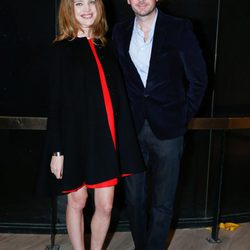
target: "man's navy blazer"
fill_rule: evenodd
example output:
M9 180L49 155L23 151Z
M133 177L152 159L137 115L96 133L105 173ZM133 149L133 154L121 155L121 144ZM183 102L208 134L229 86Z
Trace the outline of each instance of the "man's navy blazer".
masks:
M135 66L134 65L129 54L129 49L134 23L134 19L123 23L119 23L114 27L113 34L113 39L115 43L118 57L124 76L136 127L138 134L146 119L147 119L155 135L161 139L168 139L177 137L183 135L186 131L188 122L196 113L198 109L205 91L207 83L207 77L206 68L198 42L192 30L192 26L190 21L170 16L165 14L158 10L158 15L156 23L147 82L145 88Z

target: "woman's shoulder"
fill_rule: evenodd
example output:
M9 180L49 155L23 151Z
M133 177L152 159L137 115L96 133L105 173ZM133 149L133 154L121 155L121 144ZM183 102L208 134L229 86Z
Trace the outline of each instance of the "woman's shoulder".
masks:
M65 40L62 40L58 41L54 41L50 44L49 48L50 52L50 54L54 55L58 55L63 53L64 52L66 47L67 47L67 41Z
M62 49L67 47L71 44L73 40L68 39L65 39L61 40L56 40L51 43L51 48L54 49L59 50L57 49Z
M83 40L85 39L79 38L76 38L72 39L62 39L64 40L55 41L51 44L50 49L52 54L61 54L61 56L64 55L70 55L76 51L82 50L85 49L87 42Z
M56 40L51 43L49 47L49 54L51 58L55 58L52 60L58 60L59 63L61 61L68 57L72 52L72 48L76 47L75 46L73 40L65 39L61 40Z

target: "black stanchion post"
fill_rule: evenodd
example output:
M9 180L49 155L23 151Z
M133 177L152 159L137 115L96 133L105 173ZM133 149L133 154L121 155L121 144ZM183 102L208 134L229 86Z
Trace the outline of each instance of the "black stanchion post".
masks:
M60 246L55 244L56 227L57 219L57 198L56 196L52 196L51 199L51 244L48 246L46 246L45 250L59 250L60 248Z
M226 131L224 130L223 129L221 137L220 152L220 156L219 167L217 168L216 175L215 191L214 198L214 207L213 216L212 229L211 238L207 238L208 242L213 243L219 243L223 242L219 239L219 228L220 218L221 198L222 187L223 175L224 162L225 148L225 141Z

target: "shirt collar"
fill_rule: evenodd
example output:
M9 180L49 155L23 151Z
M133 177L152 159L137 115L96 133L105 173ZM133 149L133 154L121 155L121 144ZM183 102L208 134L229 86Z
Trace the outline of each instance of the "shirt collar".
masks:
M155 16L152 24L151 25L148 38L146 43L152 42L150 41L153 39L154 29L155 31L155 26L158 14L158 10L156 7L155 11L156 10ZM133 30L142 38L144 39L144 34L142 30L141 30L137 24L137 19L135 16L134 26Z

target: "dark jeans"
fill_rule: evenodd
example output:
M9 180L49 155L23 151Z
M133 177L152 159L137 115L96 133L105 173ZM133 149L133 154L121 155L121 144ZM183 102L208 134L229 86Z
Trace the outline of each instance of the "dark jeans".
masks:
M177 138L165 140L160 140L154 136L147 121L145 123L138 137L144 159L148 168L146 173L136 174L125 178L126 200L132 234L136 250L164 250L164 245L171 222L174 198L179 174L179 169L183 148L183 136ZM146 209L148 205L150 209Z

